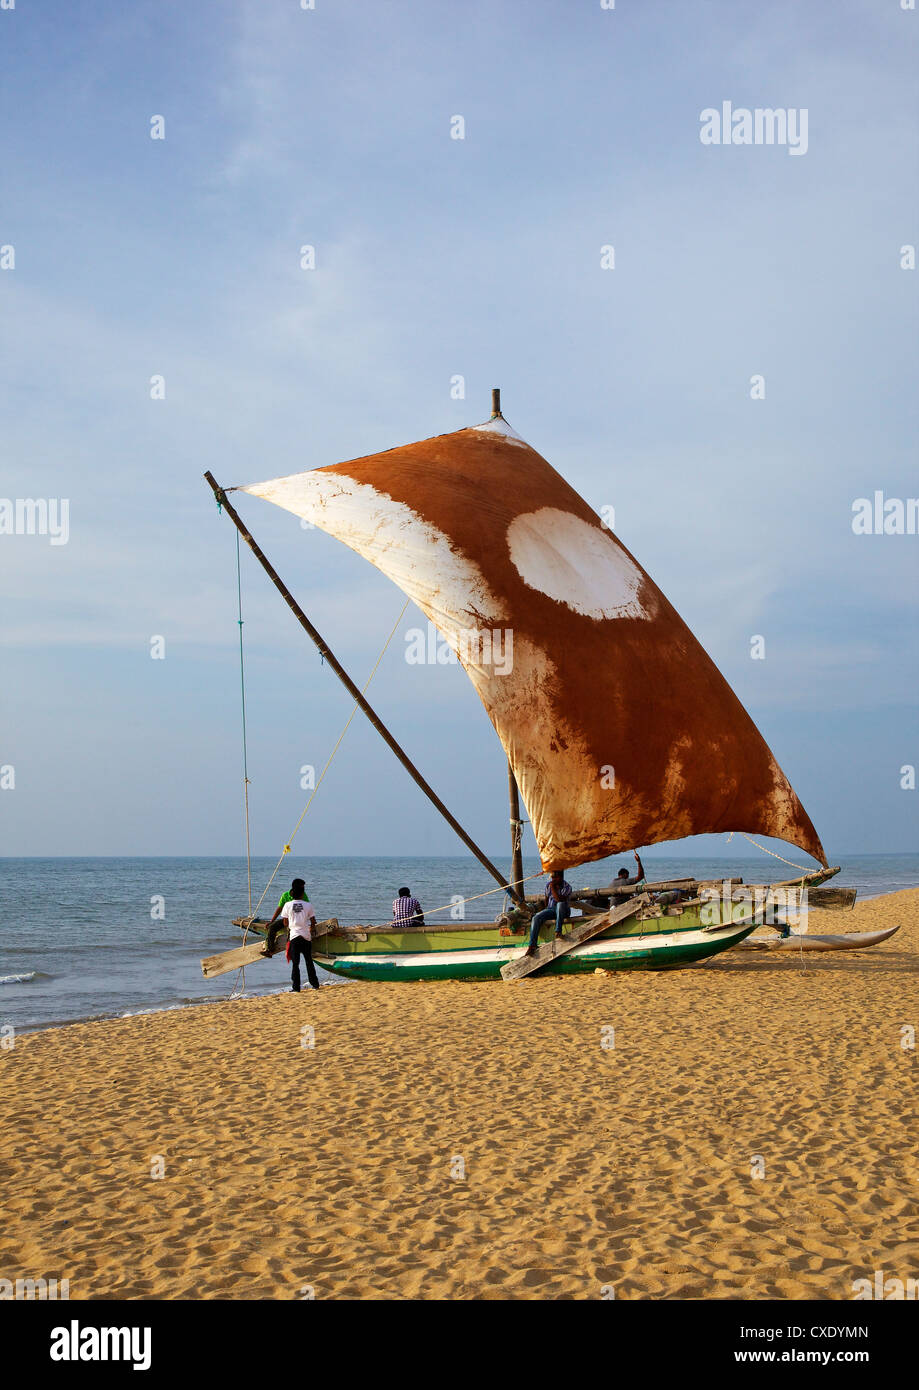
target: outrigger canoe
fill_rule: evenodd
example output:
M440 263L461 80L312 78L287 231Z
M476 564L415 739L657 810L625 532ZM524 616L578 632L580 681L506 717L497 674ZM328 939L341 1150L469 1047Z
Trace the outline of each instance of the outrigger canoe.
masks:
M501 979L503 967L523 957L527 938L508 939L494 923L468 923L460 927L395 930L388 926L342 928L313 942L313 961L331 973L354 980L442 980ZM636 920L627 931L613 929L555 956L556 945L548 931L543 934L550 957L541 969L547 975L600 970L680 968L700 962L742 941L755 928L755 924L731 924L714 927L684 926L676 918ZM265 923L255 922L249 930L261 938ZM254 950L249 959L257 960L259 952Z
M343 926L335 919L318 924L313 945L313 961L331 973L354 980L514 979L530 973L561 974L602 970L681 968L694 965L744 941L763 921L760 907L751 914L749 904L787 885L777 884L743 888L736 879L716 886L729 892L712 898L712 884L682 880L635 886L624 903L613 903L606 890L580 889L572 899L583 915L571 919L564 939L556 942L552 925L543 928L538 956L525 960L526 935L514 937L501 922L475 922L395 928L392 924ZM217 956L203 963L208 976L258 960L268 923L239 917L235 922L256 943L226 954L226 967ZM651 895L671 889L676 882L682 885L680 903L659 905ZM803 886L812 890L838 870L827 868L807 875ZM280 950L286 937L283 929L278 938Z

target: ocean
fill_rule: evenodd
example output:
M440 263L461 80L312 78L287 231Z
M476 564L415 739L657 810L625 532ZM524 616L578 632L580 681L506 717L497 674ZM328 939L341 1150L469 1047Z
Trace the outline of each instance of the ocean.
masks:
M246 862L241 858L106 858L0 859L0 1024L24 1031L78 1020L111 1018L185 1006L236 996L256 997L289 989L289 970L282 955L247 968L243 989L236 973L205 981L199 959L242 943L230 920L247 912ZM430 922L450 921L449 904L464 898L466 920L491 920L503 905L502 891L469 902L495 885L472 858L310 858L289 856L259 915L265 915L294 876L303 877L319 918L335 916L343 923L389 921L392 901L403 884L419 898ZM741 876L750 883L791 876L792 869L766 856L714 860L647 855L643 857L649 878ZM919 885L919 854L851 856L833 883L857 887L861 899ZM575 887L605 885L631 856L621 857L568 872ZM253 906L276 864L273 858L252 860ZM537 874L539 861L525 858L525 874ZM320 970L323 983L342 983Z

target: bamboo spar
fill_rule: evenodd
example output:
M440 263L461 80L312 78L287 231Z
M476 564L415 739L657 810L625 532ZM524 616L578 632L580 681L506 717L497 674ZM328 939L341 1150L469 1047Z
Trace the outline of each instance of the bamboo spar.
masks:
M227 513L250 549L278 590L299 622L349 693L410 775L455 832L497 882L514 896L506 878L475 843L443 803L415 766L346 672L271 565L210 471L203 475L213 491L218 503Z
M510 815L512 860L511 877L513 898L522 906L526 905L523 883L522 848L522 827L520 816L519 791L511 764L508 761L509 817Z

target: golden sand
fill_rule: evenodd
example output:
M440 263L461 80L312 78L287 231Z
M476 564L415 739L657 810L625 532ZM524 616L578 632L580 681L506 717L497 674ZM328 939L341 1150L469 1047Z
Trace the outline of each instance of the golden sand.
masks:
M356 984L51 1030L21 1038L0 1054L0 1277L69 1278L71 1298L601 1298L704 1298L852 1298L852 1281L878 1270L902 1279L919 1275L916 1051L906 1029L917 1026L918 888L812 918L811 930L854 931L902 923L898 936L864 953L794 956L727 952L703 967L675 972L571 976L502 983Z

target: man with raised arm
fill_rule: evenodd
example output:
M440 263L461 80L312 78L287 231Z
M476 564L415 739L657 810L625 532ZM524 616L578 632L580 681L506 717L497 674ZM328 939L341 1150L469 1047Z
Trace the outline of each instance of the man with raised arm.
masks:
M637 864L637 872L630 876L626 867L620 869L611 887L614 894L615 890L634 886L644 881L645 874L641 860L637 851L632 851Z

